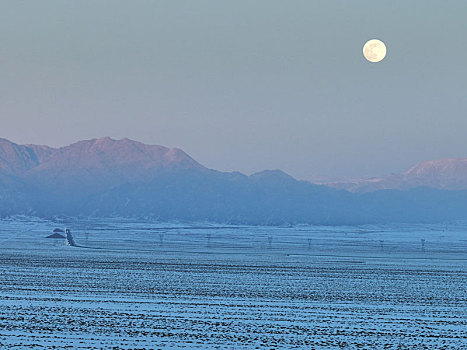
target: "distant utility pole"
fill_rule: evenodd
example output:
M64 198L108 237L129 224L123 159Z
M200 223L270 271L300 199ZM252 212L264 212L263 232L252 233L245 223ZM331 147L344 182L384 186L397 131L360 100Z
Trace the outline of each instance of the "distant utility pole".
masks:
M160 232L162 233L159 233L159 241L161 247L163 244L164 237L164 233Z

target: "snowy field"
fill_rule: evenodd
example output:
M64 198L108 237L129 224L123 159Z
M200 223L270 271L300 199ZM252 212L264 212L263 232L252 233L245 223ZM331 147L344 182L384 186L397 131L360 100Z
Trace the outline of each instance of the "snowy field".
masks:
M0 221L0 349L11 349L264 349L467 349L467 224L336 227L310 226L282 227L255 227L167 224L116 219L98 220L46 220L19 217ZM63 239L45 239L56 228L70 228L79 247L66 247Z

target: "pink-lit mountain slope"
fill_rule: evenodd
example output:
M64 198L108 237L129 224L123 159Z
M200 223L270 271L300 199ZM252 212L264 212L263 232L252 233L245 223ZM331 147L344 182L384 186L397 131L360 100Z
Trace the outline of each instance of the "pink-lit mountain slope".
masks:
M443 190L467 190L467 158L455 158L453 159L443 159L421 162L402 174L392 174L384 177L346 182L325 183L329 186L340 189L345 189L352 192L369 192L386 189L394 189L405 190L417 187L428 187Z
M46 146L28 145L18 145L7 140L0 140L0 172L21 178L34 185L39 185L43 189L55 189L83 187L89 190L110 188L121 184L148 181L162 174L192 170L205 170L205 168L179 149L153 145L148 145L127 139L117 140L106 137L102 138L77 142L68 146L55 149Z
M0 139L0 172L4 173L9 175L20 176L24 175L27 171L35 167L39 164L39 160L38 160L34 150L26 146L16 144L8 140L4 139Z

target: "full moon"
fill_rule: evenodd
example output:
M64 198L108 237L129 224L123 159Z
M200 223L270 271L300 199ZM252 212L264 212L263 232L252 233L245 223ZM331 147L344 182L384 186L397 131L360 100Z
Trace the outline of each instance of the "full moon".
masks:
M381 41L377 39L373 39L366 42L363 48L363 54L364 56L368 61L376 63L381 61L385 58L386 54L386 48L385 44Z

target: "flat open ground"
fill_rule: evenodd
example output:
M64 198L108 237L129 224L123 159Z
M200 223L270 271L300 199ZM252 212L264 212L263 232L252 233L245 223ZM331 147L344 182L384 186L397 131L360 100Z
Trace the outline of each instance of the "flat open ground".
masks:
M307 226L289 227L262 227L166 224L118 219L49 221L23 217L0 221L0 348L17 349L112 349L165 349L169 348L236 349L467 349L467 224L336 227ZM80 247L66 247L63 240L45 238L56 227L70 227Z

